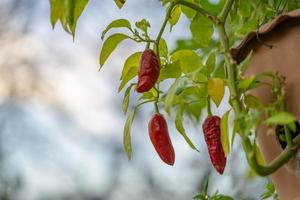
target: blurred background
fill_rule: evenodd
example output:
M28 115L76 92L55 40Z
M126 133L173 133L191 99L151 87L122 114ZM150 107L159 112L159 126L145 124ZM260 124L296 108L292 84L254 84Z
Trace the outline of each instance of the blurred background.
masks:
M126 119L122 111L122 102L123 94L117 92L123 62L131 53L145 48L130 41L123 42L112 55L102 70L98 71L98 58L102 42L100 38L101 32L110 21L119 18L127 18L132 22L146 18L151 22L150 36L156 35L164 17L164 11L158 0L129 0L122 10L118 9L112 0L91 0L78 22L75 43L72 37L63 31L61 25L57 24L55 31L51 29L49 14L50 7L48 1L24 0L0 0L0 181L0 200L141 200L182 200L191 199L197 193L202 192L204 180L208 175L210 180L209 192L218 191L224 194L231 195L237 199L258 199L268 179L251 176L244 156L236 142L234 149L228 158L227 167L223 176L218 175L212 167L203 138L200 124L196 124L186 121L185 125L187 132L201 152L192 151L175 129L173 119L168 118L170 133L176 153L176 166L170 167L161 162L150 142L147 130L147 123L153 112L151 105L140 109L132 127L133 159L129 162L122 148L123 126ZM172 33L164 35L171 49L175 49L177 39L190 38L187 18L181 17L179 24L174 27ZM226 105L224 106L216 112L224 113ZM139 97L133 95L131 103Z

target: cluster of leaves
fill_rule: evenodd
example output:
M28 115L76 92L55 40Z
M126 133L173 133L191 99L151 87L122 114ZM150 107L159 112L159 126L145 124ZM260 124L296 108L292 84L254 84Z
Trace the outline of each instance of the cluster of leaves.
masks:
M151 24L145 19L135 22L134 27L127 19L119 19L112 21L102 33L101 37L104 41L100 54L100 69L104 65L107 59L121 42L128 39L141 44L148 48L153 48L159 57L161 68L159 78L155 87L148 92L143 93L133 109L128 115L124 129L124 146L130 160L132 151L130 130L137 110L143 104L153 102L172 116L175 112L175 124L178 131L192 149L198 150L186 133L183 123L185 115L192 120L199 121L205 107L210 113L211 101L218 108L223 99L225 88L230 84L224 62L227 53L220 41L220 33L216 31L216 27L211 17L187 6L188 3L206 11L213 16L217 16L222 10L227 1L221 0L217 3L212 3L208 0L182 0L169 10L171 4L180 0L161 0L163 6L167 7L166 23L169 23L170 31L178 22L181 17L185 16L190 22L191 39L181 41L180 45L174 51L170 51L166 42L162 37L152 38L148 33ZM229 141L228 124L230 109L222 116L221 125L221 140L225 153L228 154L236 133L246 133L245 137L255 136L256 131L261 123L260 116L265 113L268 119L264 122L267 126L280 125L285 126L287 130L295 130L295 117L288 113L284 101L284 80L277 74L267 72L247 77L242 75L247 65L247 60L237 68L236 76L237 82L235 83L238 91L239 103L245 107L240 113L236 113L232 137ZM226 27L230 27L228 35L230 45L234 44L249 31L259 28L260 24L280 13L300 6L298 2L294 0L255 0L251 1L235 0L229 11L228 20L224 21ZM77 21L89 0L50 0L51 6L51 21L53 26L59 20L66 31L74 36ZM134 78L138 75L139 62L142 52L135 52L125 60L120 80L119 92L124 89L123 110L126 115L130 100L130 94L136 84ZM248 94L248 91L265 84L270 85L275 101L268 105L263 105L255 96ZM252 146L257 157L261 157L255 139ZM168 88L159 87L161 83L168 79L171 84ZM120 8L124 6L125 0L115 0L116 5ZM111 29L122 30L107 37ZM166 24L163 24L161 31L163 31ZM272 80L265 83L267 78ZM289 141L290 137L285 139Z
M193 200L231 200L235 199L227 195L219 194L219 193L217 190L214 194L210 195L208 193L208 189L209 181L208 177L207 177L204 182L203 191L193 197ZM265 185L265 191L260 195L260 199L263 200L268 199L279 200L278 195L272 182L270 182Z
M209 181L208 177L207 177L204 183L203 190L202 192L193 197L193 200L235 200L232 197L220 194L219 193L217 190L214 194L210 195L208 193L208 189Z
M267 183L265 186L265 190L261 196L261 200L269 199L278 200L279 200L278 195L273 184L274 183Z

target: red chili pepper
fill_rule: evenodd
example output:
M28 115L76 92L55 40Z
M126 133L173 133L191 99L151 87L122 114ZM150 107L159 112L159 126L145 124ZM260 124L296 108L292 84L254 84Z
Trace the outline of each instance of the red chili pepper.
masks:
M136 89L137 92L141 92L140 93L149 91L155 84L159 76L160 67L159 65L159 61L156 55L153 50L149 49L146 49L143 53L141 57L140 64L140 66L138 74L138 81Z
M160 157L166 164L170 165L174 165L175 159L175 154L172 143L171 142L168 131L168 127L166 121L163 116L163 115L159 114L155 114L150 120L148 125L149 135L152 143L156 151Z
M210 116L204 121L203 126L202 125L204 135L211 161L213 165L218 172L218 173L223 174L224 169L226 164L226 157L224 153L221 141L220 134L220 117L216 116Z

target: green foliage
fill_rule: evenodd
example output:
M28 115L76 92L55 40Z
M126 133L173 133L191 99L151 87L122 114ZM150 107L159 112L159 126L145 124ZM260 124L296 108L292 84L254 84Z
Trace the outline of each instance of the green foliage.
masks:
M160 82L167 79L172 78L178 78L180 77L182 73L179 60L176 61L172 63L169 63L165 65L161 68L160 74L158 82Z
M183 126L183 114L184 108L183 106L179 106L178 109L176 116L175 121L176 128L178 131L183 137L190 147L194 150L198 151L197 149L187 135Z
M75 32L76 26L78 19L82 13L88 2L88 0L79 0L75 1L71 0L50 0L51 10L50 15L51 23L53 27L54 28L57 21L60 20L61 23L66 32L71 33L75 38Z
M124 64L121 77L120 79L121 81L118 91L120 92L128 82L136 76L138 72L138 68L140 60L140 59L142 52L138 52L134 53L127 58Z
M101 38L103 40L105 36L105 35L110 29L117 28L123 28L121 27L128 28L130 30L132 30L131 26L129 21L125 19L119 19L112 21L106 28L102 33Z
M130 100L130 92L132 87L136 85L135 84L131 84L126 90L124 95L123 102L123 110L126 115L128 108Z
M203 190L204 191L200 193L193 197L193 200L235 200L231 197L226 195L220 194L219 194L217 190L214 194L210 195L208 193L208 187L209 181L208 176L204 182Z
M282 125L286 125L294 123L296 121L297 121L295 117L291 114L287 112L280 112L276 114L277 115L272 116L265 121L265 124L270 125L278 124Z
M103 66L105 62L108 58L110 55L115 49L119 44L119 43L128 38L128 36L124 34L118 33L117 33L108 37L103 44L100 55L100 67L104 67Z
M126 0L114 0L114 1L120 10L122 7L123 7L126 2Z
M230 150L229 136L228 127L228 121L230 110L228 111L222 116L221 121L221 141L224 151L225 155L227 156L229 154Z
M179 19L181 15L181 7L180 5L176 5L173 9L170 16L169 20L170 26L170 31L171 31L173 26L176 25L179 20Z
M172 62L174 62L179 61L182 72L186 74L188 73L196 70L202 66L202 62L201 59L194 51L185 49L186 50L179 50L173 53L172 52L171 58Z
M214 30L211 20L204 16L200 14L197 14L193 19L190 25L190 29L194 40L201 45L201 46L206 47L208 46L212 37Z
M207 88L208 94L212 99L218 108L223 98L225 92L225 88L224 81L222 79L218 78L212 78L208 80Z
M274 72L265 72L246 77L242 74L247 68L251 55L240 65L234 62L230 53L230 48L238 42L250 31L257 30L262 24L283 12L295 9L300 6L296 0L255 0L251 1L237 0L221 0L214 4L209 0L161 0L162 5L166 7L166 17L155 39L147 33L151 27L148 19L142 19L135 22L133 28L127 19L118 19L111 22L102 33L101 38L105 40L102 46L99 63L101 68L119 44L127 38L148 48L152 48L159 55L160 73L157 83L151 90L142 94L133 110L128 115L124 129L124 148L130 160L132 151L131 140L131 127L138 107L146 103L154 102L156 110L163 108L171 115L176 110L175 125L178 131L192 149L197 150L193 143L188 137L184 128L184 120L186 116L199 123L203 109L210 105L210 98L219 108L227 86L230 93L229 103L235 115L232 137L229 140L228 125L229 110L221 118L221 140L224 150L227 156L233 144L237 132L241 137L248 160L251 164L252 159L263 165L262 156L256 142L256 131L260 125L274 126L282 124L285 128L284 140L288 141L290 134L288 130L295 130L296 118L288 112L285 100L285 82L283 77ZM74 36L77 22L89 0L50 0L51 10L51 23L54 29L55 24L60 21L64 29ZM123 100L123 110L126 115L129 106L130 94L136 83L132 83L126 88L127 84L138 75L141 52L136 52L128 57L123 66L119 91L126 87ZM175 49L169 49L167 43L162 37L167 24L170 23L170 31L178 22L182 13L188 18L192 38L178 40ZM255 96L248 92L265 85L270 86L273 101L265 105ZM283 166L286 156L292 155L288 153L280 155L282 159L276 159L271 166L258 166L268 172L264 175L272 174L278 166ZM193 199L233 199L227 196L216 193L210 196L207 193L208 181L204 191ZM274 190L269 185L266 192L261 198L273 196ZM121 9L126 1L122 0L114 0L117 6ZM111 29L115 29L127 32L117 32L104 39ZM167 83L167 87L160 87L160 82ZM266 117L265 122L261 120L262 114Z
M126 153L129 160L131 159L132 150L131 139L131 128L136 112L136 107L128 116L126 121L125 124L123 134L123 143L124 149Z
M265 190L263 194L261 196L261 200L269 199L278 200L279 200L277 193L276 193L274 185L271 183L269 183L265 185Z

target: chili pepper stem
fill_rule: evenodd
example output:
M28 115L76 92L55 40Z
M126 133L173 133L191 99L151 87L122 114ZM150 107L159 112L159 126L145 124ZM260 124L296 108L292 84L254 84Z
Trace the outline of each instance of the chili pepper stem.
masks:
M154 103L154 108L156 113L160 113L159 110L158 106L158 102L156 100Z
M208 95L207 100L207 108L208 116L212 116L211 105L210 98Z

